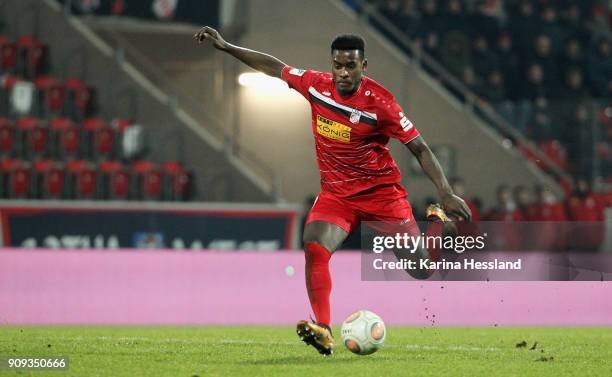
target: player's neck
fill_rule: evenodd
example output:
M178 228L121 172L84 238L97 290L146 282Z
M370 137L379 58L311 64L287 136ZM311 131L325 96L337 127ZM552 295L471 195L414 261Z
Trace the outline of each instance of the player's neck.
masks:
M341 93L335 86L335 90L338 95L342 98L344 99L349 98L359 91L363 83L364 79L362 78L359 83L356 87L355 89L348 93Z

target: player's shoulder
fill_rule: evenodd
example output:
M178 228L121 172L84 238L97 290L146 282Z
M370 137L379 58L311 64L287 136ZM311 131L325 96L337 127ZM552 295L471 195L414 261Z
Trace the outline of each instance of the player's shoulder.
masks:
M314 70L308 70L308 72L312 75L313 81L314 82L324 83L328 83L333 82L333 78L331 73L330 72L326 72Z
M323 72L312 69L305 69L288 66L286 67L287 71L286 71L288 75L297 76L301 77L304 76L309 76L313 78L327 78L331 79L331 73L327 72Z
M375 108L377 113L386 113L395 109L394 105L396 102L394 95L386 88L371 78L367 78L364 89L363 93L368 99L367 101L369 106Z
M391 102L395 102L395 98L392 92L379 83L373 79L369 77L367 77L365 89L369 96L376 100L380 101Z
M306 92L313 89L319 91L326 91L332 81L331 74L310 69L303 69L290 66L285 66L282 72L282 76L283 80L287 81L290 87L299 91L306 96Z

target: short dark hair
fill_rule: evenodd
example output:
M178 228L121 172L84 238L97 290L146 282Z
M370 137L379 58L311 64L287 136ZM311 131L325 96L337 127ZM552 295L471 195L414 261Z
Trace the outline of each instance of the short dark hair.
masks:
M365 43L364 39L360 36L355 34L342 34L335 37L331 45L331 51L338 50L360 50L363 56L365 50Z

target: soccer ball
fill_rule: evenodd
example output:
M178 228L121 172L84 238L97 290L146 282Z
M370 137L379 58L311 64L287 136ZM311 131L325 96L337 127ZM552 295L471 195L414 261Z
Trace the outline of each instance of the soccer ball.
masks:
M359 355L368 355L377 351L384 343L386 336L386 330L384 322L379 316L372 312L367 310L360 310L350 315L349 315L343 323L341 329L341 335L344 345L352 352Z

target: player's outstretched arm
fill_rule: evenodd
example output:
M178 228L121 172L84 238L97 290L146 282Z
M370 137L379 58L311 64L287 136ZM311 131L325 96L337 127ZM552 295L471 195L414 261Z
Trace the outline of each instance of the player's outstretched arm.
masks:
M444 209L452 216L470 221L471 219L471 211L463 199L455 195L437 159L423 138L420 135L405 145L413 153L419 162L423 170L435 185L438 191Z
M194 39L201 43L205 41L211 41L214 47L235 57L257 71L261 72L274 77L281 78L282 70L287 64L270 55L245 48L233 45L224 40L218 31L210 27L206 26L194 34Z

